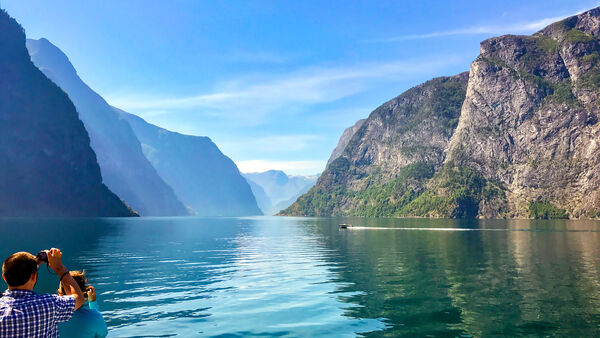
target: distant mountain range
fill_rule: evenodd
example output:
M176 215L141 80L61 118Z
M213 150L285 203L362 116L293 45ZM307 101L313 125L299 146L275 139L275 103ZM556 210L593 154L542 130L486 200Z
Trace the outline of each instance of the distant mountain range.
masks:
M79 115L91 137L91 146L96 151L105 184L115 192L143 216L173 216L195 214L203 216L240 216L261 214L250 188L232 161L220 152L216 145L206 137L182 135L153 125L136 116L112 107L82 81L64 53L45 39L26 41L32 60L43 72L66 92L76 105Z
M269 171L257 173L244 173L243 175L249 183L261 209L265 215L271 215L275 214L291 205L297 198L309 190L316 182L318 176L302 176L288 175L282 171L278 170L269 170Z
M26 41L24 30L3 10L0 15L0 131L3 135L0 141L0 216L132 216L140 214L144 216L175 216L195 214L206 216L237 216L262 214L247 182L230 159L221 153L207 137L181 135L150 124L137 117L112 107L82 81L64 53L45 39Z
M473 62L469 73L435 79L415 87L377 108L357 130L351 130L342 137L340 145L346 144L340 155L336 152L315 186L281 214L319 216L342 215L372 216L467 217L494 218L600 218L600 23L600 7L555 23L530 36L505 35L482 41L480 56Z
M31 62L26 46L24 29L4 11L0 11L0 136L0 212L0 216L130 216L137 215L102 183L101 172L87 132L79 118L75 107L67 95Z

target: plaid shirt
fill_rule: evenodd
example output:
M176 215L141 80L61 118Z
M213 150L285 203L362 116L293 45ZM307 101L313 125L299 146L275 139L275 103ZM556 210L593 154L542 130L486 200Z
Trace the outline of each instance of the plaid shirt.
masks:
M58 337L57 323L61 322L68 321L74 313L75 299L73 296L61 296L49 294L39 295L32 291L24 290L6 290L0 299L0 337Z

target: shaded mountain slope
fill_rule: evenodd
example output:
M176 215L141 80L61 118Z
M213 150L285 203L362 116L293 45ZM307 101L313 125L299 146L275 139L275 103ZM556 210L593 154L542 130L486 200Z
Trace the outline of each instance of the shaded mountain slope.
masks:
M144 154L156 169L159 174L173 189L183 202L200 216L235 216L262 215L250 187L239 171L234 162L222 153L214 143L207 137L185 135L169 131L146 122L141 118L118 109L112 108L128 121L141 143Z
M90 146L90 140L73 104L62 90L45 76L31 61L26 48L24 31L16 21L1 10L0 18L0 131L0 216L134 216L134 212L103 184L100 170L94 153Z
M164 216L187 215L188 211L175 195L172 189L159 176L154 168L142 153L141 145L126 120L122 119L105 100L85 84L80 78L65 54L46 39L35 40L27 39L27 45L31 58L35 65L66 92L75 105L80 116L90 136L92 147L96 153L102 174L103 182L143 216Z
M262 187L258 184L251 180L246 179L257 202L258 207L260 208L264 215L270 215L272 207L272 202Z

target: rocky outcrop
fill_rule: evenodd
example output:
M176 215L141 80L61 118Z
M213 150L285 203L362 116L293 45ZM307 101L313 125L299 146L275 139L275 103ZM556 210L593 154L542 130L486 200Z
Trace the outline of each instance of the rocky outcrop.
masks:
M128 204L143 216L172 216L189 215L188 210L179 200L170 186L165 183L144 155L139 141L126 120L120 117L104 99L85 84L80 78L67 57L62 51L45 39L35 40L27 39L27 46L33 62L45 74L65 91L76 106L79 116L90 136L91 146L96 153L104 184L121 197Z
M492 201L480 201L478 216L483 217L530 217L532 203L545 203L555 208L564 209L570 217L596 217L600 209L600 149L598 145L600 138L600 125L598 121L600 109L600 7L554 24L531 36L502 36L481 42L481 53L471 66L469 84L458 127L450 143L447 161L447 166L472 168L488 180L496 181L504 187L505 194Z
M346 147L354 135L360 128L364 123L367 119L361 119L356 122L353 126L347 128L343 131L342 135L339 140L337 145L334 149L330 157L327 162L327 166L341 155L343 151Z
M94 153L90 146L90 140L73 104L62 90L45 76L31 61L25 45L25 34L20 25L1 10L0 15L0 136L0 212L0 216L132 216L137 215L102 183L101 173Z
M509 218L525 217L594 218L600 217L600 149L598 144L600 135L600 7L553 24L531 36L508 35L489 39L481 42L481 54L472 64L462 106L442 95L438 88L428 82L409 91L376 110L356 133L339 158L329 164L316 186L282 214L295 215L342 215ZM436 102L434 112L445 110L455 112L454 119L443 118L444 114L430 114L426 119L416 118L426 105L416 93L431 87L431 102ZM402 109L392 109L396 103Z

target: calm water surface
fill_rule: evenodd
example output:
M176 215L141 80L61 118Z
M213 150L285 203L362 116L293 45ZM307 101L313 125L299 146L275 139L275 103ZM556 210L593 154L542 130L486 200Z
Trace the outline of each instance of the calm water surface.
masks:
M432 337L547 336L600 336L600 223L583 221L487 221L400 219L330 219L261 217L257 218L171 218L40 220L0 219L1 258L19 250L36 251L55 246L63 250L69 269L86 269L90 282L98 288L100 306L113 337L271 336L408 336ZM42 268L36 292L56 291L58 278ZM339 230L337 224L351 222L356 228Z

